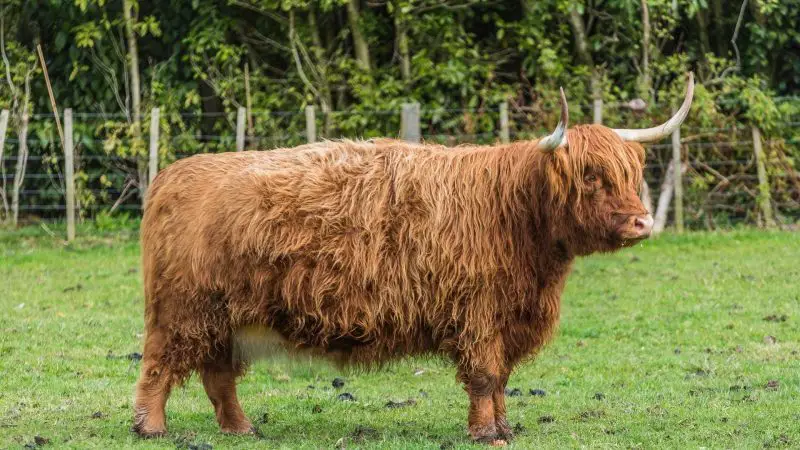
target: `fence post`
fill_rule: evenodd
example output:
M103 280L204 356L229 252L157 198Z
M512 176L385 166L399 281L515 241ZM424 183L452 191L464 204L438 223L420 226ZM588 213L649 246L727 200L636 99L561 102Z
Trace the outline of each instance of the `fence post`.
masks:
M29 117L26 107L22 114L17 134L19 139L18 146L18 157L15 170L14 182L12 188L11 211L12 209L12 224L15 228L18 222L19 212L19 206L20 196L24 181L29 150L27 140L30 115Z
M3 109L0 113L0 164L2 164L4 150L4 146L5 142L9 117L9 112L7 109Z
M246 108L240 106L237 111L236 138L236 151L243 151L245 147L245 124Z
M765 155L763 151L761 135L760 129L752 125L752 135L754 151L756 160L759 185L759 190L758 201L760 209L763 215L763 225L767 227L774 227L775 223L772 210L770 197L769 182L765 167Z
M401 136L403 140L415 143L419 143L421 139L420 122L420 104L415 102L413 103L405 103L402 105L401 124Z
M64 110L64 146L65 166L64 171L66 187L66 201L67 241L71 241L75 239L75 196L74 173L74 157L73 134L73 120L71 107Z
M506 143L510 142L509 118L508 115L508 101L504 101L499 105L500 127L500 136L501 142Z
M0 114L0 169L4 168L3 167L3 161L4 147L6 136L8 122L9 116L9 111L4 108ZM8 212L8 206L4 201L3 205L2 216L3 221L8 220L7 214ZM2 199L5 200L5 192L3 192Z
M149 181L148 186L151 186L158 172L159 152L158 153L159 129L160 109L156 107L151 110L150 136L149 155Z
M306 135L308 143L312 143L316 142L316 117L315 108L312 104L305 107L306 127Z
M674 215L676 231L681 234L684 230L684 219L682 181L681 141L680 126L672 134L673 183L674 199Z
M603 112L603 102L602 98L595 98L593 101L593 123L598 124L602 124Z

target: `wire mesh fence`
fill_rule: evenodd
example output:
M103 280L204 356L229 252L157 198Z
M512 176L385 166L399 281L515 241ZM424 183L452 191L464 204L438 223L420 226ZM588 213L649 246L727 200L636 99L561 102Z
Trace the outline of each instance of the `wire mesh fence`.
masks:
M740 126L700 128L683 126L680 152L686 169L682 180L684 217L689 228L714 228L761 223L763 213L759 208L759 180L753 140L749 128ZM80 220L93 219L97 214L124 213L135 215L141 214L141 194L146 186L142 181L147 172L147 136L140 142L132 138L127 117L104 114L74 112L74 120L76 208ZM307 142L307 115L302 111L252 111L243 124L235 112L203 114L175 112L162 113L158 125L157 154L159 168L195 154L236 151L237 135L242 134L243 149L268 151L272 149L293 147ZM31 115L26 154L20 154L20 141L14 132L7 135L0 159L1 218L9 218L16 196L19 223L62 220L67 209L64 169L64 151L55 131L55 122L52 114ZM534 139L548 132L539 121L530 121L529 111L513 111L504 131L498 106L472 109L419 109L419 130L422 141L451 145L499 143L504 132L513 140ZM790 117L764 140L770 200L779 223L794 224L800 219L800 175L794 167L794 157L800 156L800 119ZM317 138L345 138L400 137L404 124L400 108L374 111L337 111L313 116ZM669 185L664 183L672 163L672 144L665 141L646 146L645 177L654 203ZM615 117L613 126L629 126L635 119L624 114ZM583 121L591 120L590 114L583 114Z

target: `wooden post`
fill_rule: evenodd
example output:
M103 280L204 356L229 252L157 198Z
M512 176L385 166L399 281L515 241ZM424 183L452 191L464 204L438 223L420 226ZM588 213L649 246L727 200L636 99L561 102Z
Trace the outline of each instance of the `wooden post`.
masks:
M315 108L312 104L305 107L306 127L306 135L308 143L312 143L316 142L316 117Z
M0 114L0 164L2 164L4 150L4 146L6 137L8 123L9 117L9 111L4 108Z
M156 107L151 110L150 136L149 155L149 181L148 186L151 186L158 172L159 160L158 142L159 140L159 129L160 109Z
M499 109L500 121L500 136L501 142L506 143L510 142L509 118L508 115L508 101L503 101L500 105Z
M593 123L598 124L602 124L603 112L603 102L602 98L595 98L593 101Z
M672 134L673 177L674 205L674 215L676 231L681 234L684 230L683 197L682 185L681 158L681 143L680 126Z
M760 129L752 125L752 134L754 151L756 160L759 185L758 203L763 217L762 225L769 228L776 226L771 205L769 182L766 171L765 164L765 155L763 151L761 135Z
M420 104L415 102L416 103L406 103L402 105L401 126L401 135L402 139L408 142L419 143L421 139L420 122Z
M66 209L67 231L67 241L71 241L75 239L75 200L74 167L73 124L72 111L71 107L64 110L64 148L65 164L64 171L66 187Z
M236 151L243 151L245 147L245 124L246 108L242 107L239 107L237 113L236 136Z
M0 114L0 174L4 174L3 165L4 146L6 137L9 115L9 111L4 108ZM0 192L0 198L3 202L2 208L2 217L3 221L8 220L8 206L5 195L5 192ZM4 183L0 185L1 190L5 185Z

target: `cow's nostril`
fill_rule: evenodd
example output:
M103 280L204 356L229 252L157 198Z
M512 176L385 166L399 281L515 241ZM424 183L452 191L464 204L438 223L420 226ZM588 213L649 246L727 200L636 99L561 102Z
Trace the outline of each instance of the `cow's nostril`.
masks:
M648 235L652 228L654 222L652 216L648 214L647 216L639 216L635 217L634 222L634 228L637 233L644 235Z

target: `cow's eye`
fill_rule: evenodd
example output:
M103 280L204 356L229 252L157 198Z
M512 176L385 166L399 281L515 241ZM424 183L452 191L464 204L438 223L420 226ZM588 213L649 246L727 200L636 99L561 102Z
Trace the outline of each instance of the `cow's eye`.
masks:
M597 176L593 174L586 174L584 178L586 183L593 184L597 181Z

